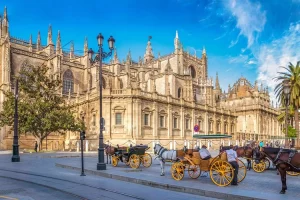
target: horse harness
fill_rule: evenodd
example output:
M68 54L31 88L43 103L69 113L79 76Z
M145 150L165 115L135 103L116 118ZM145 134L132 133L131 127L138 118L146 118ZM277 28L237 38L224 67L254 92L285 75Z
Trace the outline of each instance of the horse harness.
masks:
M167 149L161 146L157 153L158 156L156 157L159 157L164 163L165 161L165 160L162 156L165 151L169 151ZM172 156L173 158L173 155L174 151L173 150L171 158Z
M290 163L292 159L297 152L296 150L284 149L280 149L280 150L277 155L274 161L273 162L277 165L281 163L281 162L285 162L291 166L296 169L298 169L298 168L294 166ZM280 157L282 153L289 153L289 157L287 161L287 162L280 159ZM277 161L282 161L277 163L276 163Z

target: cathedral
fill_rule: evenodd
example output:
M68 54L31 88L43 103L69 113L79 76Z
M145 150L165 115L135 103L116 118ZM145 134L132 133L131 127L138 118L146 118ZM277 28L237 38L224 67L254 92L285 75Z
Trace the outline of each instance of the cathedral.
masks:
M159 142L168 148L177 149L185 145L190 146L202 143L193 139L193 134L224 134L232 136L231 142L237 144L249 140L260 140L269 141L283 137L281 124L276 119L280 111L270 102L269 90L256 82L252 85L246 78L242 77L231 86L229 84L227 91L221 89L217 74L215 80L208 77L208 53L203 49L201 58L184 51L177 30L174 39L174 50L172 54L154 56L150 38L147 43L144 55L134 62L129 51L125 61L119 61L116 48L110 61L103 64L103 116L105 120L104 142L113 145L146 144L152 147L155 143ZM49 73L57 75L63 82L61 93L69 104L76 106L77 117L83 119L87 128L86 132L87 136L85 146L87 150L94 150L98 149L99 127L99 63L91 64L88 58L88 39L83 42L83 55L75 55L72 42L68 52L62 50L60 32L55 33L56 40L54 44L53 40L54 36L51 25L49 26L46 44L42 43L42 36L39 32L35 41L30 35L28 40L20 39L10 34L8 15L6 8L0 21L0 85L2 90L13 90L12 76L18 74L20 68L30 65L47 65L50 69ZM52 150L73 150L78 149L79 133L73 132L66 132L65 134L51 133L43 143L43 147ZM13 129L9 127L0 127L0 149L12 149ZM35 141L31 134L20 135L19 144L21 149L33 149ZM0 90L0 111L5 100L4 94ZM199 132L195 133L193 128L195 124L199 125Z

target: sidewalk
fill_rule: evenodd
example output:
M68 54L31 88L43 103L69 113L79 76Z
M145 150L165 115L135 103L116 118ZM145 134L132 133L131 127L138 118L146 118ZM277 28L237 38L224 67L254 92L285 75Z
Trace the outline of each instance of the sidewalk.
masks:
M288 199L299 199L300 197L299 189L300 189L299 177L295 177L287 176L288 192L284 195L280 195L279 192L281 188L281 184L280 177L276 175L276 172L272 170L259 174L252 171L248 172L245 180L236 187L232 186L224 187L220 187L213 184L209 177L200 177L196 180L192 179L186 174L182 181L177 181L173 180L170 173L170 164L166 164L165 169L166 175L163 177L160 176L160 166L158 161L154 159L152 166L149 168L145 168L141 165L139 169L134 170L122 163L119 163L117 167L112 167L109 163L107 166L107 170L103 171L97 171L96 168L97 158L85 158L85 170L87 174L91 174L113 179L159 188L168 190L193 194L209 197L224 199L270 199L274 200L281 199L287 200ZM55 164L59 167L81 171L80 158L71 158L66 160L60 160Z

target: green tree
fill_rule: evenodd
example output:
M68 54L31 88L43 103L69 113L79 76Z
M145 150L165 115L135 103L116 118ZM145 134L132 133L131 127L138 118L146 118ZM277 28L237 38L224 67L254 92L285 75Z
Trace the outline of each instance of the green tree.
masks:
M283 89L283 81L285 80L289 80L289 85L290 83L291 90L289 98L290 102L294 109L294 113L295 125L297 136L299 139L299 113L298 111L300 107L300 61L298 61L295 67L292 63L289 63L288 67L282 67L287 71L283 72L278 72L279 76L278 76L274 79L281 82L275 87L275 92L282 105L284 106L285 96L284 98Z
M83 123L79 119L75 119L71 106L67 105L63 97L59 95L62 86L60 78L55 78L47 75L49 70L46 66L28 66L21 69L19 74L20 75L14 78L19 80L18 115L19 113L19 133L29 133L33 135L38 143L40 149L43 141L48 135L55 132L62 133L68 130L71 131L78 131L85 128ZM7 126L12 126L14 121L13 119L14 115L14 103L15 97L13 93L9 91L4 91L6 98L3 104L3 110L0 114L0 126L9 125Z

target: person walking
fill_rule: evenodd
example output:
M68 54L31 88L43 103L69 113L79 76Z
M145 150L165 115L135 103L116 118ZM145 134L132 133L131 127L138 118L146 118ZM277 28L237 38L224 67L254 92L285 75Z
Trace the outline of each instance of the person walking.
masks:
M35 149L34 147L35 152L37 152L38 144L36 140L35 145Z
M236 151L233 150L233 145L230 145L230 149L228 150L226 150L227 158L228 161L234 169L233 182L232 180L231 185L233 185L237 186L238 170L239 168L237 155Z

